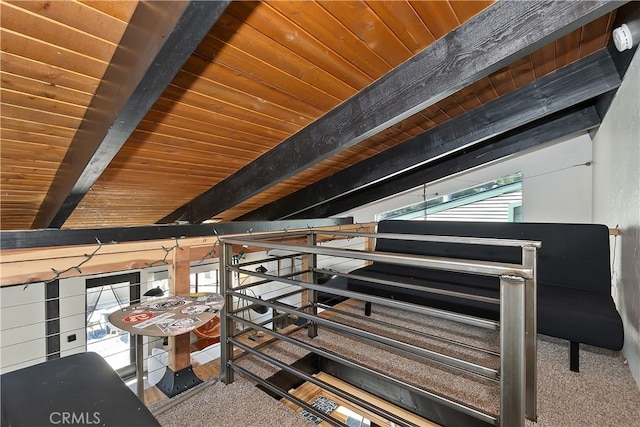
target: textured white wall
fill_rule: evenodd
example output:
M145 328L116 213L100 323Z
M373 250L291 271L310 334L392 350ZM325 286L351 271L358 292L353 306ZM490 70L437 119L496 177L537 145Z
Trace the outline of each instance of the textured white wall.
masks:
M640 387L640 51L637 51L633 60L603 122L594 139L594 176L593 180L594 220L612 227L618 225L621 230L621 235L612 239L613 294L625 326L625 343L623 354L627 358L636 382Z
M446 194L517 172L523 172L523 208L524 220L530 222L564 222L587 223L592 222L592 167L578 166L592 160L592 139L586 134L576 137L557 140L547 144L542 148L512 156L428 185L426 189L426 199L439 195ZM422 201L424 189L419 187L414 189L398 194L336 216L353 216L355 221L361 223L375 220L375 215L386 211Z
M4 373L42 362L46 360L46 345L45 306L43 302L45 298L45 292L43 283L34 283L25 288L21 285L0 288L0 372Z
M60 280L59 289L60 301L59 299L60 319L60 344L61 356L67 356L72 354L81 353L86 351L86 316L85 312L86 308L86 277L75 277ZM69 337L73 335L77 336L75 341L69 341Z
M592 161L592 142L590 137L586 134L527 155L522 165L523 179L523 220L527 222L552 222L575 223L592 223L592 166L578 166Z

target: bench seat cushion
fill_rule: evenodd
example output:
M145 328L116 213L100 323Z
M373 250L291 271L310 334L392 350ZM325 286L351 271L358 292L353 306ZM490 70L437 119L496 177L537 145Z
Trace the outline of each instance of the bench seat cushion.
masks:
M538 283L538 333L613 350L621 350L623 343L623 325L611 297L591 292ZM495 278L487 277L376 263L353 271L349 274L380 280L402 282L410 285L471 294L499 299L499 281ZM399 287L350 278L348 282L348 289L354 291L474 316L494 320L499 320L499 305L488 302L461 298L413 289L404 289Z
M547 335L572 341L614 350L620 350L623 345L624 337L622 321L610 296L605 296L596 293L539 284L538 289L538 332Z
M486 279L479 281L483 286L475 286L469 276L465 282L464 274L451 274L457 278L457 283L447 281L442 272L411 267L403 267L389 265L389 271L380 268L379 262L375 264L352 271L349 275L356 275L379 280L400 282L415 286L426 287L499 299L499 285L497 280L484 277L473 277L473 279ZM405 289L395 286L349 278L347 283L349 290L445 310L453 311L488 319L498 320L499 306L488 302L460 298L453 296L427 292L417 289ZM399 275L397 269L401 269L404 273Z

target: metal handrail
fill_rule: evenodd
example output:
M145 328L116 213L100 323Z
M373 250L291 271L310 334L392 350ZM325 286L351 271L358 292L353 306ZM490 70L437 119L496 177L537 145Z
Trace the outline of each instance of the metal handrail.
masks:
M317 231L316 233L320 235L326 235L348 237L361 237L383 239L388 239L443 243L469 244L478 245L503 246L512 247L523 247L532 246L538 248L542 247L542 242L538 241L530 240L502 239L496 238L483 238L455 236L431 235L422 235L398 233L366 233L344 232L340 231L332 232L327 231L323 232Z
M296 314L307 319L309 337L315 337L318 324L383 344L394 349L423 357L430 360L500 381L500 416L495 417L459 402L455 402L456 409L493 424L524 425L524 418L536 420L536 330L535 323L536 299L536 251L541 242L524 240L443 236L429 236L389 233L360 233L309 230L297 233L263 233L246 238L222 238L221 264L224 268L222 278L224 292L229 308L234 297L246 299L291 314ZM497 277L500 283L500 323L470 316L347 290L327 287L319 284L247 270L233 264L233 245L253 246L258 248L279 249L310 255L307 273L328 272L316 267L316 255L322 255ZM465 323L500 330L500 367L499 371L405 343L317 316L317 291L362 300ZM517 264L373 251L320 247L316 245L318 235L339 235L345 237L385 238L448 243L518 247L522 248L522 264ZM309 303L306 310L279 304L276 297L265 301L238 292L232 286L231 275L234 271L257 277L267 281L276 281L296 286L309 291ZM262 330L279 339L290 342L321 355L326 354L342 363L353 364L345 359L309 345L222 310L224 319L222 330L223 345L221 358L223 380L227 383L233 382L233 370L242 370L233 363L234 345L260 357L260 351L249 350L228 335L235 322L248 325L249 329ZM422 290L494 303L498 301L494 298L488 298L431 288L419 287ZM292 244L272 240L305 237L307 245ZM375 279L331 271L332 274L375 282ZM416 286L392 281L383 283L414 290ZM448 399L436 394L430 397L446 403ZM415 387L400 381L401 385L411 388ZM251 376L259 382L265 382L256 376ZM429 396L429 391L421 390Z
M459 260L452 258L437 257L409 254L398 255L397 253L376 251L367 252L351 249L343 249L313 246L305 246L260 240L258 241L247 239L230 238L223 241L229 244L256 246L263 248L291 250L301 251L303 247L305 253L317 255L327 255L394 264L408 266L412 266L457 272L478 274L490 276L500 276L505 275L522 277L528 279L533 277L532 269L518 264L514 264L472 260Z

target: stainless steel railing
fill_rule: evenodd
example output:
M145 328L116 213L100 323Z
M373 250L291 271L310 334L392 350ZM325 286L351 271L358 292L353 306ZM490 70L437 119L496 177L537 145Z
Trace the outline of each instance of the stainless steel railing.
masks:
M248 376L269 389L333 424L335 420L319 412L287 391L279 389L238 364L238 360L248 355L253 355L324 388L329 385L280 362L261 350L276 341L288 342L332 360L375 375L382 375L333 353L294 338L291 334L305 327L310 338L318 335L318 326L335 330L440 364L450 368L482 377L500 384L500 415L491 414L432 392L422 389L396 378L386 378L397 384L485 422L509 426L524 425L526 418L533 420L537 419L536 382L536 252L541 242L530 241L380 233L323 232L310 230L304 233L264 233L246 238L222 238L220 258L222 290L227 300L222 315L221 347L222 379L227 383L233 382L235 370ZM368 281L427 292L443 293L453 296L500 304L500 322L342 289L328 288L314 280L315 275L321 273L350 278L363 278L346 272L331 271L317 267L317 255L353 259L479 275L497 277L500 284L500 299L481 297L473 295L405 284L400 281L386 281L364 278ZM318 314L319 309L333 309L318 303L318 292L356 299L485 328L498 330L500 335L500 370L474 363L364 330L335 322ZM522 251L521 264L514 264L416 255L320 246L317 242L320 235L332 236L378 238L451 243L466 245L486 245L520 247ZM233 246L261 250L274 249L307 255L306 270L280 277L246 268L256 263L238 264L234 259ZM286 332L276 330L269 321L255 323L238 314L256 306L267 306L280 315L304 317L306 323ZM289 284L292 290L264 299L246 294L243 290L269 281ZM258 346L248 346L239 339L250 330L262 332L271 338ZM257 282L233 287L232 274L243 274L261 279ZM280 300L297 293L305 295L298 306L283 304ZM351 395L343 397L376 413L382 411ZM247 300L249 304L233 310L234 298ZM287 243L284 239L304 237L306 244ZM407 425L401 420L393 420L402 425ZM379 415L390 417L383 410ZM375 321L364 317L364 321Z

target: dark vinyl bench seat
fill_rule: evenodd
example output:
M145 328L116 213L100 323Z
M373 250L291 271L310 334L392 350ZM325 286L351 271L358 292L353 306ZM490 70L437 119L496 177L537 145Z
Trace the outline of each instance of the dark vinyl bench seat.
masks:
M581 343L613 350L621 350L624 336L622 322L611 295L611 282L608 227L602 225L590 224L448 222L426 221L381 221L378 225L378 233L392 233L512 239L542 241L542 247L538 250L537 265L537 331L541 334L568 340L571 344L571 370L578 371L578 347ZM408 289L352 278L347 279L347 289L368 294L414 303L499 321L499 304L424 291L418 288L424 287L469 293L499 300L499 282L496 278L374 262L370 265L349 273L370 278L410 283L414 288ZM521 248L513 247L424 242L377 238L376 251L479 260L519 264L521 260Z

